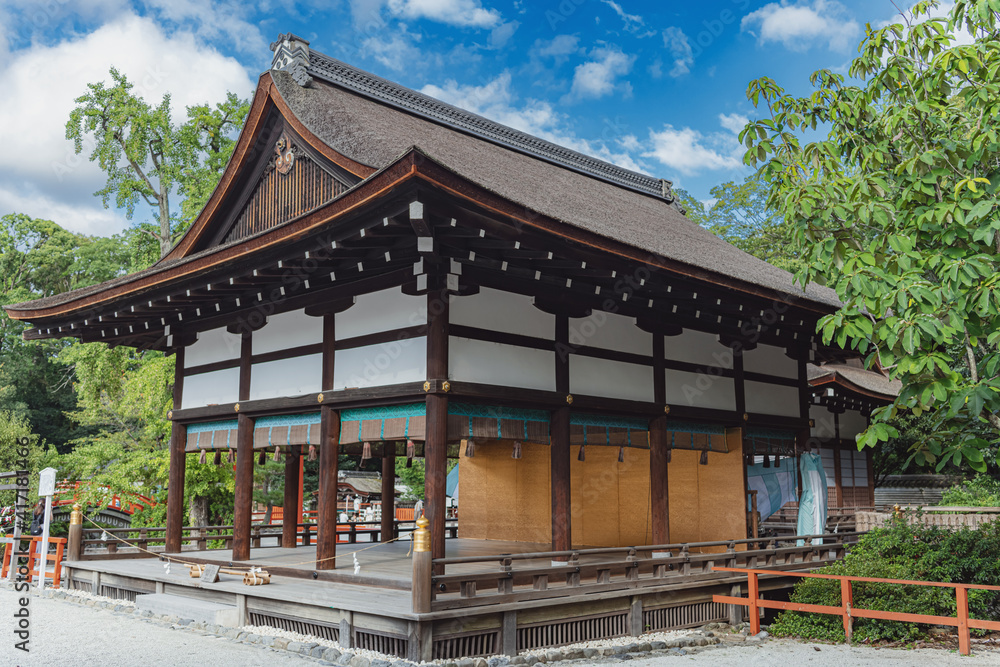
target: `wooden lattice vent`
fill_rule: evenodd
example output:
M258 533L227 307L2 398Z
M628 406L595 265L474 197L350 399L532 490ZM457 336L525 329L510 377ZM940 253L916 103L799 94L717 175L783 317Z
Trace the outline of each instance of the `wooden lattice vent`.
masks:
M225 242L242 239L289 221L332 200L348 189L347 185L333 176L291 141L285 133L275 143L274 151L248 201L225 238Z

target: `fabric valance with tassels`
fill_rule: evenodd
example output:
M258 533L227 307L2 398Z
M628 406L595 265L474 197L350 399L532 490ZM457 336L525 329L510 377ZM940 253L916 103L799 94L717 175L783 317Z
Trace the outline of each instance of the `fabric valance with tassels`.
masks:
M777 455L791 457L796 456L796 431L751 427L746 429L745 439L750 455Z
M727 440L725 436L725 427L721 425L705 423L674 421L668 421L667 427L671 449L678 449L729 453Z
M471 439L491 440L496 439L508 439L532 442L547 443L549 438L548 412L531 410L454 402L449 404L448 427L448 441L453 442ZM341 412L340 445L346 445L368 442L400 440L424 441L426 432L426 403L416 403L403 405L353 409L346 409Z
M320 416L317 412L313 413L261 417L255 421L253 448L257 450L266 449L277 446L298 445L315 445L319 444ZM235 449L237 441L237 419L193 424L187 427L186 451Z
M648 420L642 418L624 417L592 414L586 413L572 413L570 417L570 441L572 445L606 445L624 447L648 448Z

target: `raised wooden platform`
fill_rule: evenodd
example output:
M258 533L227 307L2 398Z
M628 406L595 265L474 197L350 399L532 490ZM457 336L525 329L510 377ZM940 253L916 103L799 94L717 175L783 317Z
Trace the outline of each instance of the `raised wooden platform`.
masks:
M821 546L788 543L710 543L671 546L671 556L647 550L596 549L559 553L545 551L542 544L463 539L447 540L447 557L436 561L446 572L433 578L435 596L430 613L412 613L410 543L341 545L334 571L315 571L315 548L256 547L247 561L231 561L231 550L183 552L174 556L184 562L263 567L273 575L269 586L246 586L238 575L221 575L218 583L203 583L182 564L172 563L168 572L159 559L86 560L64 563L64 586L120 599L134 599L139 595L157 592L236 606L242 624L266 625L327 638L347 647L375 650L415 661L504 654L658 630L697 626L713 621L738 620L743 609L712 602L712 595L741 595L745 577L712 570L713 564L772 568L775 574L761 579L761 591L787 589L792 583L782 570L809 571L841 558L849 544L843 534ZM361 568L355 573L354 556Z

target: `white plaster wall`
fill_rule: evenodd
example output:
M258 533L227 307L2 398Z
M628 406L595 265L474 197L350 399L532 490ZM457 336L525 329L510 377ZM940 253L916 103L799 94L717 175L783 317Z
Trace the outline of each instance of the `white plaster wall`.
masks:
M855 410L848 410L839 416L841 439L852 439L867 428L867 419L859 412Z
M735 386L732 378L666 369L666 403L670 404L727 410L735 410Z
M297 396L309 393L317 393L322 390L321 384L322 376L322 354L313 354L281 360L253 364L251 374L250 400L289 396Z
M235 403L239 397L239 368L229 368L185 377L182 390L182 408L189 408L200 407L215 404Z
M334 362L334 390L349 388L391 385L426 380L426 336L344 350L336 350Z
M798 388L759 382L745 381L745 391L747 411L751 413L796 417L800 416L799 407L799 393Z
M754 350L744 351L744 370L789 378L798 378L797 361L786 356L784 348L769 345L759 344Z
M302 309L270 316L266 325L252 334L252 354L259 354L292 348L322 342L322 318L306 316Z
M833 440L836 436L834 416L826 407L820 405L810 404L809 416L814 422L815 426L811 427L810 432L810 436L824 440Z
M555 316L541 311L533 305L531 297L489 288L481 288L478 294L454 297L450 303L449 316L451 323L502 332L518 334L553 340L555 333Z
M449 377L454 380L505 386L555 391L555 352L489 342L451 336L449 342Z
M576 394L643 401L653 401L653 367L576 355L569 355L570 377L570 393Z
M426 296L411 296L404 293L397 287L368 294L358 296L354 305L345 311L335 315L335 334L338 341L367 334L426 324Z
M241 334L230 334L224 327L198 333L198 341L185 348L185 366L190 367L239 358L241 346Z
M652 355L653 335L638 328L634 318L596 310L588 318L570 318L569 323L569 341L572 346L587 346L645 355Z
M665 357L669 359L729 369L733 367L731 349L719 343L717 335L686 329L679 335L665 337Z

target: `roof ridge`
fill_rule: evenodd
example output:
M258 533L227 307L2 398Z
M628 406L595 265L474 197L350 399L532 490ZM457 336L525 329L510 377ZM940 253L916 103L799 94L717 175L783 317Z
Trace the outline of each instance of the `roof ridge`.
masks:
M311 76L405 111L451 127L499 145L617 185L673 202L672 182L630 170L562 146L460 108L360 69L316 51L309 51L309 64L303 68ZM301 61L289 67L279 60L272 68L277 69L294 68L301 72ZM295 79L301 86L304 79L300 75Z

